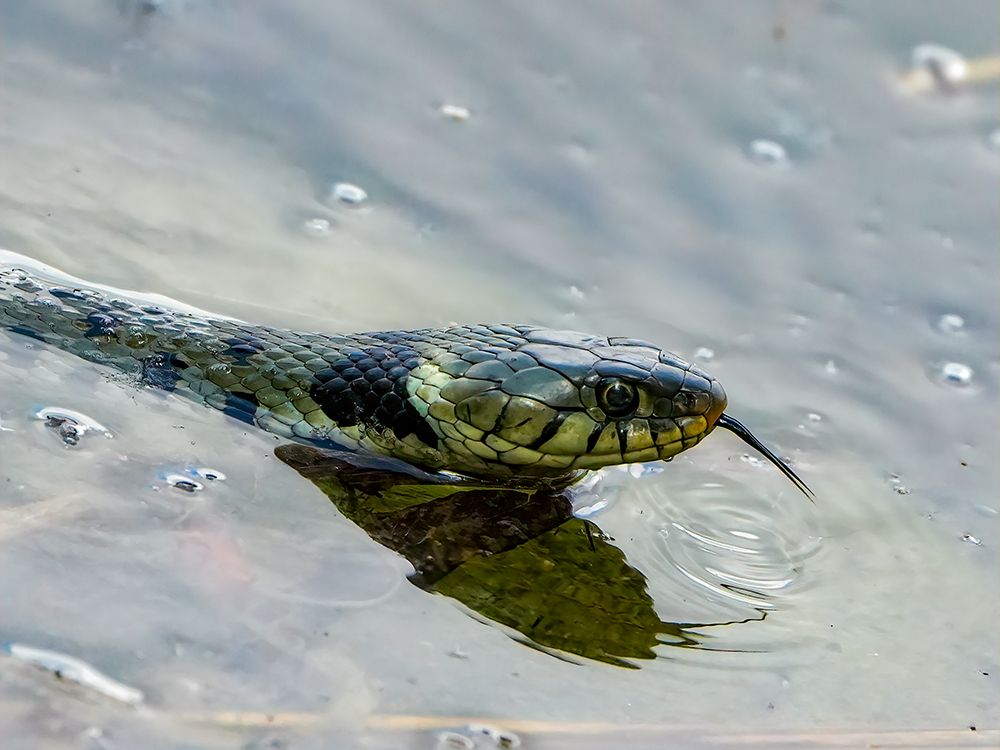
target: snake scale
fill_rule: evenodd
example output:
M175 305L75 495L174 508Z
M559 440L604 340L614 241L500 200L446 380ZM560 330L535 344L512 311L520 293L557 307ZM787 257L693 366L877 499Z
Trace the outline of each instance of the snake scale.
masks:
M697 444L717 426L731 430L764 454L807 495L809 489L741 424L724 413L728 398L718 381L694 365L650 343L632 338L608 337L522 325L479 325L335 335L284 330L211 315L155 296L127 293L76 279L23 256L0 250L0 327L137 376L144 383L194 399L278 435L321 444L330 443L392 456L422 467L492 480L570 478L583 470L624 463L666 460Z

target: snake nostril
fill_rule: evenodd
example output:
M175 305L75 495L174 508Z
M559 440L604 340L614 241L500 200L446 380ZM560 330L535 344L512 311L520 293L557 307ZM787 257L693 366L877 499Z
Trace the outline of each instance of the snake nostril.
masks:
M695 394L687 391L682 391L673 398L673 416L685 416L693 414L696 409L696 398Z

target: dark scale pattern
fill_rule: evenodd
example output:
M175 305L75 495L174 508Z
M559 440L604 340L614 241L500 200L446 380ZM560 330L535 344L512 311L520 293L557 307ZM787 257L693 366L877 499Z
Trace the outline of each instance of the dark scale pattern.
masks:
M231 357L234 364L247 365L251 356L261 353L267 349L267 345L265 341L254 336L249 335L244 337L236 337L228 339L224 343L229 344L228 348L221 353L223 357Z
M253 425L255 420L255 414L260 404L253 393L245 392L231 392L225 396L225 404L222 409L223 413L245 423Z
M409 401L407 387L408 374L423 362L417 351L401 343L362 349L353 349L342 351L343 357L332 362L329 367L316 373L310 394L328 417L340 426L352 426L364 423L379 429L390 430L396 438L402 439L412 434L431 448L437 448L438 438L434 431Z

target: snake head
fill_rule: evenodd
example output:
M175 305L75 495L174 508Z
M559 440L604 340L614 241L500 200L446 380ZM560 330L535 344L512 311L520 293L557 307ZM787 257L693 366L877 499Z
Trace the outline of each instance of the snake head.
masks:
M580 470L625 463L666 460L700 442L714 428L726 406L726 394L718 381L675 355L643 341L527 327L479 326L423 332L429 339L422 365L409 373L410 403L423 415L436 435L440 464L466 474L489 477L521 475L558 477Z

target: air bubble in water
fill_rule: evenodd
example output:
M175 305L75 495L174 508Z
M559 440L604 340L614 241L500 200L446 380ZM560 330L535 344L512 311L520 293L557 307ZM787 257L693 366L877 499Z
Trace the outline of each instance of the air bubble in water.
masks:
M960 331L964 328L965 322L961 315L953 313L948 313L940 316L937 322L937 327L940 331L948 333L956 333Z
M709 361L713 359L715 355L714 351L712 349L705 347L700 347L694 352L693 357L695 359L699 359L705 361Z
M9 643L1 648L12 657L27 662L52 673L60 680L73 682L115 700L132 705L139 705L144 699L142 691L118 681L99 671L91 665L67 654L18 643Z
M911 64L914 72L925 71L939 88L943 90L949 90L963 81L966 77L968 70L968 65L964 56L953 50L938 44L925 43L915 46L911 52Z
M776 142L764 139L757 139L750 143L748 149L748 154L752 162L762 165L772 167L784 167L788 166L788 159L786 150L782 145Z
M436 750L475 750L475 742L470 738L464 735L450 731L446 731L439 734L437 740Z
M891 473L888 478L889 484L897 494L903 495L907 495L911 493L911 490L904 484L900 475L895 473Z
M202 491L205 488L203 484L190 477L179 474L170 474L163 478L165 482L176 489L192 494Z
M60 407L44 407L35 413L36 418L44 421L47 427L56 431L64 444L71 447L76 446L87 433L92 432L103 434L107 438L112 438L113 434L97 421L77 411Z
M224 481L227 477L223 472L207 467L199 467L191 471L193 476L209 481Z
M471 114L470 110L464 106L446 103L439 106L439 113L446 118L458 122L467 120Z
M348 206L357 206L363 203L367 200L368 196L365 190L358 186L350 183L342 182L334 183L329 196L335 201Z
M329 235L331 228L331 223L326 219L320 217L316 217L305 221L302 226L303 232L309 236L319 238Z
M966 386L971 383L973 376L973 369L964 363L954 362L947 362L942 365L940 371L940 376L943 382L956 386Z
M15 284L26 281L29 277L29 274L24 270L20 268L8 268L6 269L0 270L0 282Z
M967 533L962 535L961 540L973 544L977 546L982 546L982 541L977 537L969 533Z
M505 750L521 747L521 741L518 735L506 730L499 730L494 734L493 739L497 747L501 748Z
M470 724L467 728L468 735L472 737L478 736L486 738L492 741L496 747L507 749L517 748L521 746L521 739L514 733L487 725Z

